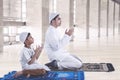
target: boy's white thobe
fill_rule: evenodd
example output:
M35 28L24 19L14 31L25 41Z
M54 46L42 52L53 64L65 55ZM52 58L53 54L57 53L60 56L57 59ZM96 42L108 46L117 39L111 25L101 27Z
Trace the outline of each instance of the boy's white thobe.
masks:
M36 61L31 64L28 64L28 63L31 59L32 57L35 53L33 49L32 48L28 48L24 47L21 52L20 56L20 60L22 67L22 69L44 69L48 71L50 70L47 66L39 64L37 61L38 60L34 60Z

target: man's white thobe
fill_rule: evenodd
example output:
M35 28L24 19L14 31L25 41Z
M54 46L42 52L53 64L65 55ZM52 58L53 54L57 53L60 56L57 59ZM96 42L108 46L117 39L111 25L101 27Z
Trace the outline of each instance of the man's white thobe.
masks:
M69 69L76 68L80 68L82 66L82 62L81 61L70 54L65 50L64 49L65 46L70 42L71 38L71 36L68 36L64 31L64 35L62 36L61 32L60 34L60 29L58 28L56 28L52 26L50 26L47 31L46 33L45 40L45 46L46 52L48 56L48 59L49 57L50 61L57 60L58 65L59 69L67 68Z

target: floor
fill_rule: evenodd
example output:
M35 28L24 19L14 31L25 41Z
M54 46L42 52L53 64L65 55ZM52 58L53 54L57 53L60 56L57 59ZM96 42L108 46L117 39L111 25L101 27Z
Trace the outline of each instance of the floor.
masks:
M85 80L120 80L120 47L120 34L119 36L117 32L114 37L112 34L112 31L109 35L109 37L107 37L105 36L105 32L103 33L101 33L101 38L97 38L97 33L95 29L91 29L94 30L90 32L90 39L84 39L86 38L82 36L86 36L82 34L85 33L84 29L78 28L76 30L75 28L74 41L70 42L70 43L66 48L70 53L78 56L84 62L91 63L89 62L102 63L112 63L115 69L115 71L113 72L85 72ZM4 52L2 53L0 53L0 77L2 77L2 76L10 71L17 70L17 71L21 70L20 64L19 61L19 57L20 49L21 49L23 45L21 44L14 44L12 45L4 46ZM45 63L49 62L49 61L46 54L45 53L44 49L39 59L39 61L41 64L45 64Z

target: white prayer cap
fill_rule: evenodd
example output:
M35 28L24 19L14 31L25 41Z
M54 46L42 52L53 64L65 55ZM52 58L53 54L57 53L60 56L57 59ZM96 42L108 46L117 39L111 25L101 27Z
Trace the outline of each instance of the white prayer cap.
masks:
M19 37L20 41L23 43L24 43L29 33L30 32L22 32Z
M57 13L51 13L49 16L49 25L53 19L58 15L60 14Z

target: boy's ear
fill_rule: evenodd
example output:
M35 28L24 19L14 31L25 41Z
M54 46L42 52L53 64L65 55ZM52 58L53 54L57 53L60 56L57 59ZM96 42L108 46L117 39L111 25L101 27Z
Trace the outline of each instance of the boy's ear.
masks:
M27 41L27 38L24 43L25 45Z

